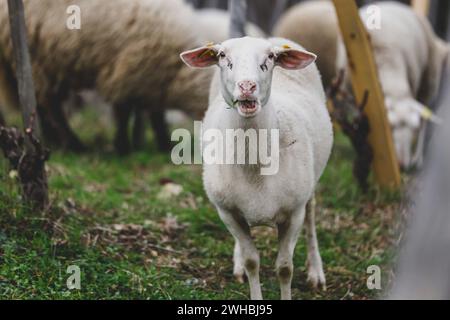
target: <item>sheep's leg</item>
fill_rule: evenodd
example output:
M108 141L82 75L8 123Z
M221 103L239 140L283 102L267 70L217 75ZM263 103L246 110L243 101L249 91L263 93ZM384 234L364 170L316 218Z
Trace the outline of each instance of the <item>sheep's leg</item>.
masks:
M62 147L63 143L61 139L62 138L55 119L54 119L52 114L46 107L38 106L37 110L39 117L40 124L43 136L46 144L56 147Z
M38 105L37 109L43 136L46 143L54 147L66 148L73 151L81 151L85 150L84 146L72 131L67 123L65 116L60 105L45 103L46 106L50 105L50 107L43 107L43 105Z
M259 271L260 263L259 254L253 241L249 227L245 220L229 212L222 209L218 209L219 215L238 244L242 258L243 265L249 282L250 290L250 295L252 300L262 300L262 294L259 276Z
M144 109L140 107L136 107L134 113L134 120L132 137L133 149L136 150L142 150L144 146L145 142L145 122L144 115L145 111Z
M171 150L170 138L169 131L165 118L165 111L156 111L151 113L150 117L152 127L154 131L157 144L159 150L163 152L167 152Z
M316 232L315 221L315 201L314 196L307 205L306 210L306 215L305 220L308 251L307 262L307 268L308 276L307 280L314 288L318 288L319 286L324 290L326 290L326 282L324 273L322 260L320 255Z
M283 223L278 224L278 229L279 249L276 264L276 271L280 283L281 297L282 300L291 300L291 285L294 267L293 264L293 257L294 251L303 222L305 214L305 209L303 206L299 211L295 212L292 217Z
M5 121L2 113L0 110L0 126L4 126L5 125Z
M244 265L241 249L238 241L235 241L234 253L233 257L234 267L233 273L235 277L239 283L244 283L244 272L245 274Z
M130 143L128 133L128 124L130 119L131 113L132 108L124 104L116 105L113 107L114 112L114 116L116 123L117 129L115 136L114 144L117 151L120 155L127 155L130 151Z
M51 112L50 110L51 115L56 122L58 128L57 129L62 140L62 143L64 147L72 151L78 152L85 151L86 149L82 142L79 139L73 131L70 126L61 104L59 101L53 101L51 108Z

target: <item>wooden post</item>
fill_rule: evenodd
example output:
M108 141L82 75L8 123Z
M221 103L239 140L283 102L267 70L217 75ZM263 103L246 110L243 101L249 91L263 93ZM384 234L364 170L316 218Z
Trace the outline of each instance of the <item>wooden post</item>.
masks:
M289 2L289 0L277 0L272 10L272 15L270 20L270 24L269 27L272 32L275 25L278 21L288 6Z
M40 134L38 127L38 122L36 108L36 100L32 75L32 70L27 42L27 33L24 14L24 8L22 0L8 0L8 6L13 52L16 64L16 74L18 86L18 92L22 113L24 129L24 134L13 128L0 128L0 145L5 155L9 160L13 169L18 171L18 175L22 190L22 194L24 201L34 209L39 210L44 210L48 203L48 190L47 179L45 169L45 162L49 156L49 151L41 145L39 138Z
M392 189L397 189L401 184L401 177L393 142L391 130L387 119L387 115L384 101L384 97L378 77L378 73L371 46L369 36L361 19L355 1L343 0L333 0L337 14L342 35L346 46L353 90L355 95L356 103L363 101L366 90L369 93L366 108L366 113L368 117L370 126L369 142L373 150L373 167L376 181L380 186Z
M247 0L229 0L229 6L230 20L231 18L229 32L230 38L238 38L243 37L246 35L245 31L245 27L247 19L246 20L247 14Z
M430 8L430 4L429 0L412 0L411 3L411 4L413 8L417 13L426 17L428 16Z
M23 120L25 131L32 130L35 135L39 136L37 121L32 121L36 116L36 100L34 86L32 76L32 71L27 41L27 37L24 13L24 9L22 0L8 0L8 4L10 24L12 42L16 65L16 73L18 86L19 100L21 105Z

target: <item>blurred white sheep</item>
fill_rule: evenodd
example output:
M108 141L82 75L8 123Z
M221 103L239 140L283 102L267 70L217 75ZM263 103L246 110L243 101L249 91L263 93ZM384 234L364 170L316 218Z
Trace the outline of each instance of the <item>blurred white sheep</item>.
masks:
M428 20L416 14L411 7L395 2L381 2L376 5L380 9L381 21L381 28L368 28L373 48L381 84L385 97L385 101L389 120L392 130L399 163L404 168L408 168L414 165L420 166L423 161L427 121L438 121L430 112L428 108L436 97L445 60L449 53L449 46L435 35ZM344 46L341 39L338 47L337 70L347 69L348 62ZM367 6L360 9L361 19L366 22L369 14ZM415 153L413 150L415 143L416 147ZM348 76L347 84L350 88Z

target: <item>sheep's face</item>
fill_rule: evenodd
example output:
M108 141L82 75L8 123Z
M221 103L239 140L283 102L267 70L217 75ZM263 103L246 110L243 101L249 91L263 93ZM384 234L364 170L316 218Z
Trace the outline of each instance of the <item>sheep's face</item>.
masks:
M394 101L390 99L386 99L386 104L389 122L392 130L399 165L404 169L408 169L413 165L412 160L413 150L421 125L421 111L424 107L419 103L412 99L405 99L397 101Z
M286 69L296 70L304 68L316 60L316 55L297 48L292 48L288 45L280 47L275 46L269 41L258 38L245 37L241 38L228 40L219 45L212 45L192 50L181 54L182 60L191 67L205 67L216 65L220 68L221 76L221 91L224 99L229 106L235 108L240 116L247 118L255 117L267 103L270 97L273 70L276 65Z

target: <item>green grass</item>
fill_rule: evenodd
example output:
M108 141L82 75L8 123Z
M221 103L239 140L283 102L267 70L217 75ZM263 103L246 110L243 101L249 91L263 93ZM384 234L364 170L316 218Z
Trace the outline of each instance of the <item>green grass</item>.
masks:
M7 299L248 299L248 285L234 282L232 274L233 241L204 194L201 179L201 166L173 166L168 155L157 153L153 144L147 147L148 151L125 157L116 156L111 150L111 128L98 126L95 113L88 109L72 121L76 130L96 151L80 154L53 153L48 164L51 209L43 215L34 213L21 205L16 182L10 175L5 159L0 158L0 298ZM332 158L318 189L318 236L329 289L325 292L315 292L306 285L305 268L306 247L302 236L296 248L293 293L294 299L367 299L377 297L381 292L368 290L366 286L366 268L373 264L381 266L384 288L389 282L394 251L395 233L400 197L373 189L366 196L359 191L352 176L351 167L353 152L347 140L338 134ZM259 228L254 231L261 254L261 276L264 298L279 299L279 289L274 270L276 254L276 232L268 228ZM160 199L161 181L169 179L183 187L183 193L169 200ZM68 265L78 265L81 270L81 290L69 290L66 285Z

